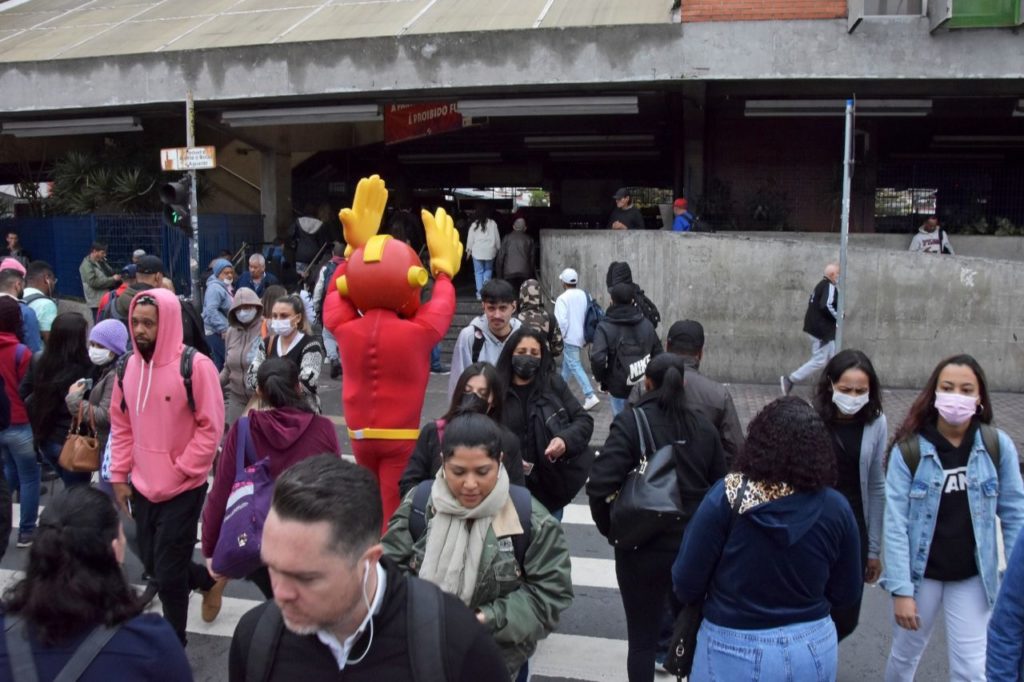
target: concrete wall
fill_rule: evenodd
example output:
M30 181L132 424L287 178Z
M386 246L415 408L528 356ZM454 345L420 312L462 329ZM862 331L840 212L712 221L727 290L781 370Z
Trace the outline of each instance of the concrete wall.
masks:
M964 256L1024 262L1024 236L1006 236L950 235L950 241L957 256ZM851 233L849 237L849 244L856 247L877 248L893 251L906 251L909 247L913 234L905 234ZM810 243L833 244L837 254L840 237L838 233L808 232L762 232L742 231L728 233L733 236L763 239L780 239Z
M554 296L560 291L556 275L566 265L578 269L582 284L606 306L605 273L610 260L628 260L636 279L660 308L664 323L658 328L663 337L672 321L687 318L701 320L708 334L704 370L718 380L740 382L777 382L779 375L796 369L809 356L809 338L800 331L808 296L822 275L823 266L836 255L835 246L797 240L755 238L720 234L675 234L667 232L546 231L541 234L543 280ZM1018 301L1024 288L1024 270L1015 262L965 257L927 258L905 252L852 246L849 253L845 347L860 348L872 358L885 386L920 387L940 358L959 352L971 352L986 370L992 389L1024 391L1024 310Z

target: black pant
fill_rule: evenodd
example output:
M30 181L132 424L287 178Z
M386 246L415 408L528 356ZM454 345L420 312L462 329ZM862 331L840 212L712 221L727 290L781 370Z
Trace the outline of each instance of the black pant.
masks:
M266 566L262 566L252 573L246 576L246 580L250 581L260 590L264 597L268 600L273 598L273 593L268 570Z
M671 592L671 568L677 552L670 550L641 548L637 550L615 550L616 574L626 618L628 643L627 670L629 682L654 682L654 665L664 606Z
M0 468L0 558L2 558L7 549L10 535L12 528L12 496L1 466Z
M156 583L165 618L185 645L189 593L194 589L209 590L215 583L205 567L192 561L199 520L207 487L205 483L200 487L182 493L164 502L154 503L137 491L133 492L132 500L141 560L146 571Z
M861 601L859 598L856 604L843 608L832 608L831 616L836 628L838 640L842 640L854 632L858 625L861 606ZM863 514L863 506L858 500L852 505L858 528L860 540L860 552L862 575L867 563L868 551L868 538L865 520Z

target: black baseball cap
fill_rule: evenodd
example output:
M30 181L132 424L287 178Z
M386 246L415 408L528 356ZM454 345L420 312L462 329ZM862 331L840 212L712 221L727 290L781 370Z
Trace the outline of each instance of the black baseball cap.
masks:
M152 255L141 256L136 265L137 273L147 275L158 274L162 274L166 271L160 258Z
M703 347L705 342L705 338L703 326L699 322L691 320L681 320L672 324L668 333L668 345L692 349L698 349Z
M632 196L629 189L625 187L622 187L617 190L613 196L614 200L619 200L623 198Z

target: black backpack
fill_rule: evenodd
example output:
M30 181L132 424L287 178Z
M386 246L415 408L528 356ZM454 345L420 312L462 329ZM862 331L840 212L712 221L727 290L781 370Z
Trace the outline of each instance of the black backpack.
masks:
M6 619L5 638L12 677L8 678L15 682L38 682L38 674L32 649L29 640L25 621L18 615L8 615ZM78 680L121 628L121 623L112 627L101 625L93 629L81 643L64 666L53 680L57 682L72 682Z
M117 312L116 303L120 295L115 291L110 291L110 296L107 305L97 312L96 323L108 319L112 319L126 323L126 322Z
M324 279L324 284L322 294L317 307L316 314L316 318L319 324L323 325L323 315L324 305L332 285L332 278L338 264L331 259L323 266L321 275Z
M620 339L615 351L613 365L621 375L625 377L627 387L635 386L643 381L646 369L651 359L651 353L635 339L627 340L620 334Z
M509 493L514 505L521 525L523 529L523 534L511 536L514 554L521 571L525 576L525 555L531 540L532 530L531 518L532 512L532 496L526 488L515 485L509 485ZM425 533L427 524L426 517L426 508L430 497L433 479L428 479L419 483L414 490L411 510L408 522L408 529L414 543Z
M410 667L413 674L413 682L445 682L454 678L447 668L445 628L445 601L442 591L430 583L411 576L406 578L406 627L408 634ZM284 623L279 607L271 599L257 621L249 647L245 678L249 682L264 682L268 679L284 628Z
M196 408L192 383L192 374L194 357L198 351L192 347L185 344L180 360L180 373L182 377L190 410L195 414ZM122 393L120 408L123 413L127 413L127 404L125 399L123 382L128 361L133 354L133 351L128 351L118 359L115 368L118 386Z

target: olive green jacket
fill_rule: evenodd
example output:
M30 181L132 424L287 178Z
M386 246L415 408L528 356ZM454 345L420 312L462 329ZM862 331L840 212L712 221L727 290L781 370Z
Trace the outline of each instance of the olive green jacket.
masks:
M535 498L532 503L530 543L525 552L524 576L515 558L511 536L523 532L510 498L503 511L494 518L483 549L476 588L469 607L484 615L484 626L492 635L502 651L510 676L514 679L519 669L534 652L538 641L547 636L557 625L560 613L572 603L573 595L569 549L561 526ZM415 575L422 563L434 509L429 502L426 509L427 530L414 545L408 526L414 491L410 491L391 519L383 541L384 551L406 572Z

